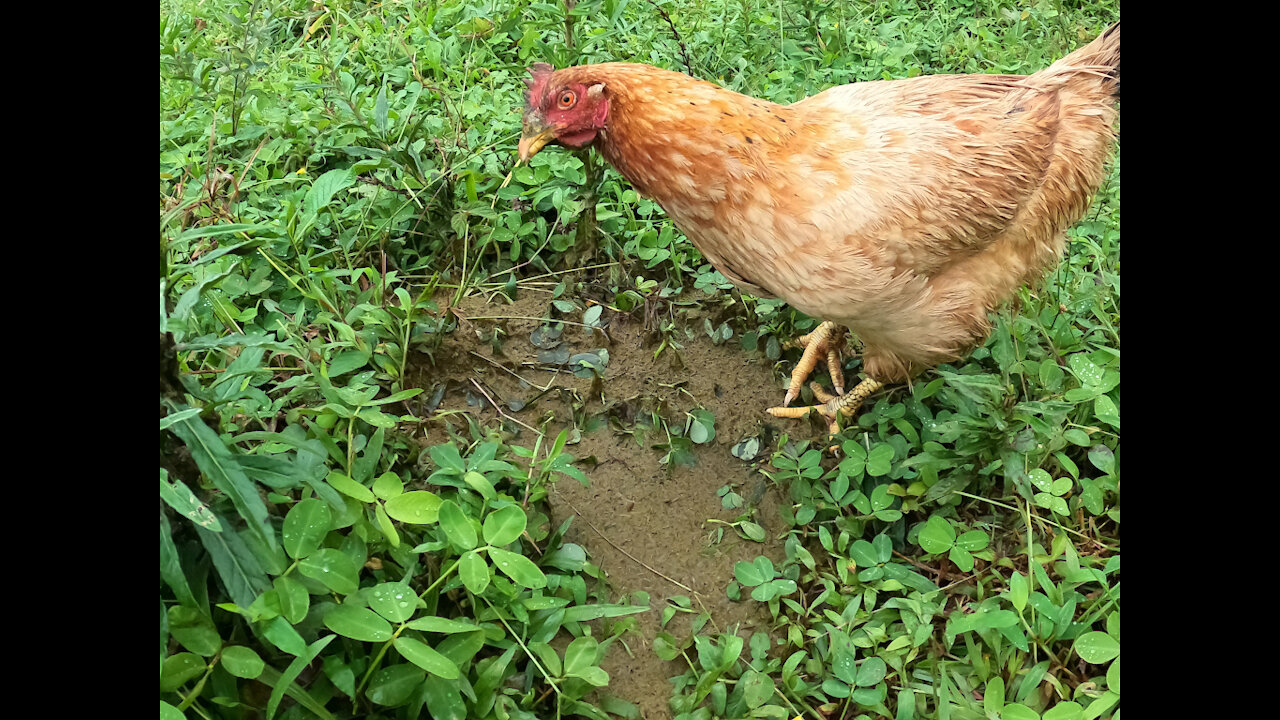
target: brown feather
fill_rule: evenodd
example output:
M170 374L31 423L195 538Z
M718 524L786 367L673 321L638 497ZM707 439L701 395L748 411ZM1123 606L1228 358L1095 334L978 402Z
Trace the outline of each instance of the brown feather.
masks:
M1091 43L1034 75L943 75L841 85L786 107L750 97L680 74L643 65L614 63L566 68L545 79L544 89L601 83L610 105L607 123L594 145L641 192L654 198L718 270L750 293L780 297L807 314L849 326L864 341L866 371L880 382L898 382L921 369L962 356L989 332L988 312L1055 264L1064 249L1066 229L1081 217L1104 176L1104 165L1111 152L1119 81L1119 23Z

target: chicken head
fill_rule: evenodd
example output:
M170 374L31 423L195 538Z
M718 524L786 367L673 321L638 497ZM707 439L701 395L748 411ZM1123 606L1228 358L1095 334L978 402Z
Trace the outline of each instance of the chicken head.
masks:
M525 81L529 88L524 112L522 137L519 143L519 156L521 161L526 162L549 143L556 143L572 149L581 149L591 144L605 127L609 112L609 102L603 83L585 84L578 82L558 82L551 66L544 63L537 63L529 71L532 77Z

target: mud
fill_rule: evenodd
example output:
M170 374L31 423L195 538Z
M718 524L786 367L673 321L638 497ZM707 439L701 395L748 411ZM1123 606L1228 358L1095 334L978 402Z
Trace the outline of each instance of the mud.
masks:
M587 489L568 477L560 479L549 494L553 527L574 516L567 540L580 544L607 575L611 600L625 602L637 590L649 593L650 610L638 616L638 631L625 634L610 650L602 665L611 678L607 691L639 706L644 719L669 719L670 679L685 671L683 660L663 662L651 648L669 597L689 596L695 610L710 613L709 630L736 630L743 637L769 629L769 615L758 602L732 602L724 595L736 562L764 555L781 562L779 496L752 464L731 455L731 448L745 437L760 436L761 462L786 424L763 412L781 400L786 382L767 360L749 357L733 339L717 347L701 330L691 339L681 331L666 335L684 347L668 347L655 357L664 335L644 326L642 310L628 315L605 309L599 315L603 330L566 325L558 341L534 334L548 316L561 317L550 305L550 293L524 291L513 304L498 304L483 296L467 297L447 311L458 317L458 326L409 379L438 399L437 416L459 421L471 414L487 426L500 424L514 435L510 442L531 447L537 435L530 428L546 428L548 442L564 427L576 429L567 448L591 480ZM693 466L663 462L668 427L684 427L687 412L702 406L715 417L715 439L693 447ZM602 378L579 377L561 365L565 354L594 353L609 352ZM765 543L751 542L717 521L733 522L754 509L752 520L766 529ZM742 509L725 510L717 491L727 484L745 500ZM691 613L678 613L665 630L687 638ZM570 312L562 318L581 323L583 312Z

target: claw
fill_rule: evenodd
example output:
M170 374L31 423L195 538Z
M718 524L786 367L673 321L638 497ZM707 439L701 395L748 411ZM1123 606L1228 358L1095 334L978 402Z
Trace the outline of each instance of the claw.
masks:
M849 416L853 415L869 395L884 386L880 382L871 378L865 378L852 391L836 395L830 394L815 382L810 384L810 388L819 404L802 407L771 407L766 411L775 417L797 419L806 417L812 412L817 412L827 420L829 436L833 436L839 432L838 418L842 415ZM829 449L833 454L839 449L833 446Z
M792 374L788 390L785 396L783 406L788 406L791 401L798 397L804 381L812 372L816 366L820 355L825 355L829 370L839 367L839 350L844 341L842 332L836 339L835 322L825 321L810 333L799 338L798 342L805 343L805 350ZM838 386L843 384L842 371L832 370L833 381Z

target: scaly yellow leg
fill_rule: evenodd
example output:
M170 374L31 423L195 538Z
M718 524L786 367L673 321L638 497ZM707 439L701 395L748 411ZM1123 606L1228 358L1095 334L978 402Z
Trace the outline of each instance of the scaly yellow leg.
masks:
M809 334L800 337L797 342L805 345L805 350L791 376L790 384L784 400L783 407L788 406L799 394L804 381L812 372L816 366L820 356L825 355L829 372L838 396L844 394L844 379L840 359L840 351L845 341L845 334L834 322L825 321Z
M854 389L844 395L832 395L824 390L816 383L811 383L810 387L821 404L804 407L774 407L767 410L773 416L783 418L802 418L815 411L828 420L830 434L835 435L839 430L837 418L841 415L851 416L869 395L883 387L883 383L871 378L865 378Z

